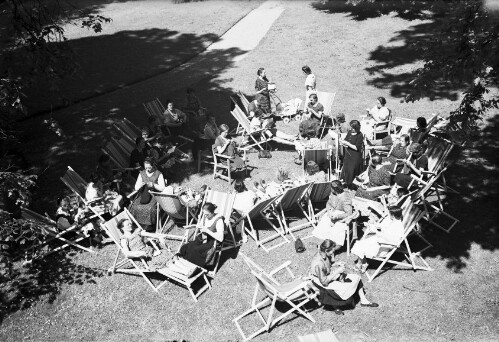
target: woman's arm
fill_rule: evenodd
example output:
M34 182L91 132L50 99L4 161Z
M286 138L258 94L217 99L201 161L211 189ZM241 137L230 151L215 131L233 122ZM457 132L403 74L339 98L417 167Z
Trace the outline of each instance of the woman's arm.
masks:
M209 229L204 227L201 230L201 232L206 233L219 242L222 242L223 240L224 235L225 225L222 219L218 218L216 224L216 230L217 231L213 232Z
M127 258L138 258L147 256L146 252L144 251L131 251L129 248L128 243L126 239L121 239L121 244L123 251L123 252Z
M136 190L136 191L141 189L145 184L142 179L142 178L141 174L139 174L136 181L134 189Z

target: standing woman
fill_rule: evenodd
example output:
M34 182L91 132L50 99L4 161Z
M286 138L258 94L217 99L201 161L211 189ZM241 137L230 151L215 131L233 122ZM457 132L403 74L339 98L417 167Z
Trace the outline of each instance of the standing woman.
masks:
M306 76L305 85L306 91L305 102L306 100L305 106L309 102L309 98L311 94L316 93L316 77L312 72L309 66L306 65L301 68L303 72Z
M220 134L215 140L213 147L214 152L232 157L230 160L231 165L234 169L239 170L243 169L245 165L243 160L237 153L237 149L233 140L228 136L229 128L226 124L222 124L219 128L220 130Z
M352 120L350 123L351 130L347 134L344 140L340 140L340 144L345 147L343 165L340 178L345 182L349 188L353 181L362 171L362 163L363 141L363 135L360 131L361 128L359 120Z
M135 190L138 191L138 195L132 205L130 212L136 219L139 224L143 226L145 230L153 230L156 223L156 201L149 191L154 191L161 192L166 188L166 183L162 173L158 171L152 158L147 157L144 162L144 170L141 171L137 179L135 186Z
M261 109L269 114L271 112L270 93L268 88L269 80L266 76L266 72L264 68L259 68L257 72L258 77L255 82L255 90L257 95L260 94L262 95L259 100L260 106Z

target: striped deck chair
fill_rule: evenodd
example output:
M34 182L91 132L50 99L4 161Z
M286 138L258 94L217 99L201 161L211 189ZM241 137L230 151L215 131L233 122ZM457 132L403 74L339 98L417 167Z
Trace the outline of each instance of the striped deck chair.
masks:
M150 193L155 197L158 206L157 213L157 221L156 232L166 234L167 238L181 241L185 239L185 234L179 235L170 234L164 230L170 219L175 222L181 223L185 226L191 225L197 218L198 210L184 206L177 196L151 191ZM162 210L164 215L160 215Z
M257 246L262 248L265 252L269 253L272 250L290 242L289 241L286 236L286 232L282 229L276 226L270 219L270 214L277 201L282 197L278 195L262 201L260 201L254 205L252 209L235 222L235 225L242 223L243 227L250 237L254 239ZM259 218L263 218L273 229L276 233L261 239L258 232L255 228L253 222ZM270 247L266 247L265 244L278 238L282 237L284 241ZM247 221L248 226L244 225Z
M331 179L331 172L332 166L331 162L332 156L332 149L328 147L324 148L318 149L307 149L303 150L303 169L304 175L306 172L306 166L309 161L315 161L321 170L327 169L326 170L327 181Z
M413 252L408 241L409 236L413 234L413 232L424 214L412 201L406 201L407 205L403 206L403 216L404 234L398 243L393 245L389 244L381 244L380 253L371 259L382 262L371 275L366 271L366 275L369 282L372 282L386 264L396 265L414 270L422 270L431 271L433 270L424 259L421 255L421 251ZM393 260L392 257L396 252L403 254L406 260L402 261ZM421 262L419 265L415 262L418 260Z
M44 258L46 256L59 251L70 246L72 246L88 252L95 253L92 249L82 246L79 242L87 238L90 240L90 236L82 231L81 230L82 227L75 224L64 230L59 229L56 222L48 217L37 213L27 208L21 208L21 215L22 219L29 221L46 237L43 242L35 247L30 247L23 251L26 255L35 248L38 249L56 241L62 243L62 245L54 246L54 248L40 254L33 253L33 257L28 262L38 259Z
M105 223L101 224L103 228L113 240L117 247L117 252L112 265L107 272L111 274L118 272L138 275L142 276L147 283L155 292L159 292L159 289L169 281L177 284L187 289L195 301L202 293L212 288L206 276L206 270L195 265L184 259L176 257L171 254L172 259L166 264L164 268L156 269L149 267L146 258L130 258L126 256L126 252L121 243L121 233L118 227L118 222L122 219L129 219L135 226L140 227L138 223L128 210L124 208L124 211ZM156 285L153 282L153 277L162 276L168 278ZM200 283L201 287L194 293L194 283ZM122 260L119 256L123 256Z
M143 103L143 106L149 116L154 116L158 118L159 122L163 122L164 120L164 113L166 109L160 101L159 98L157 98L153 100L148 102Z
M241 109L237 105L236 108L231 112L232 116L236 119L241 128L241 130L243 137L247 138L249 143L245 148L248 149L255 147L259 148L260 150L264 150L262 145L273 140L266 135L267 129L252 130L250 124L249 120ZM254 136L257 136L261 139L259 140Z
M287 190L281 197L274 209L275 216L279 218L279 223L283 231L290 234L295 242L297 238L294 236L293 231L297 231L313 225L309 220L307 211L304 207L308 205L307 195L312 184L304 184ZM288 218L285 214L296 209L302 212L307 220L303 223L290 227L288 224Z
M275 325L286 317L293 313L300 315L315 323L314 319L304 307L308 303L314 300L317 301L318 292L312 285L308 278L296 277L294 275L289 267L290 261L286 262L270 272L266 272L259 265L242 253L240 253L243 259L250 269L251 273L256 279L256 285L250 308L239 316L233 319L233 321L242 337L243 341L247 341L266 331L269 332ZM244 332L239 321L254 312L258 314L264 325L264 326L247 336ZM279 283L273 276L280 271L285 269L292 278L290 282L283 284ZM289 309L274 319L274 314L279 312L276 308L277 302L282 303L286 303ZM269 306L270 305L268 316L264 317L261 310ZM257 302L260 290L264 296L263 300Z
M236 93L239 98L245 112L248 107L250 103L250 101L248 99L241 90L238 90L237 93ZM248 114L247 112L246 114Z
M319 138L322 138L329 127L328 126L328 120L332 120L333 117L332 112L332 108L336 94L335 92L333 93L317 91L318 101L323 105L324 109L324 114L321 119L319 131Z
M308 201L308 216L309 222L314 222L311 224L316 225L319 217L326 210L324 209L316 213L316 206L320 203L325 203L329 198L331 191L331 182L320 182L318 183L313 183L309 190Z
M134 124L129 120L125 117L123 120L115 122L113 125L122 135L128 139L134 144L135 144L136 137L137 138L141 136L142 136L142 131Z
M82 199L85 204L89 204L88 203L85 198L85 194L88 183L75 171L69 166L66 172L60 179L63 183L71 190L77 195Z
M128 151L129 146L121 139L116 139L112 138L101 150L102 152L108 155L115 165L118 171L128 172L129 171L137 170L137 167L130 167L130 157L131 151Z
M417 127L416 119L412 119L400 117L394 117L391 123L391 127L392 131L398 134L408 134L410 129ZM435 125L441 118L438 114L432 114L432 116L427 122L427 133L428 135Z

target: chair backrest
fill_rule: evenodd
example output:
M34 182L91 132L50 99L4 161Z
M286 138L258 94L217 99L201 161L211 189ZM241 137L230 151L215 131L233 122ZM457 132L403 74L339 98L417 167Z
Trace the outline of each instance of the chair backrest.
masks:
M411 201L406 201L403 206L402 209L404 232L404 237L401 241L411 232L415 225L419 222L422 217L424 213Z
M21 216L23 219L31 221L37 223L41 223L46 225L55 227L57 224L55 221L48 217L35 212L29 209L22 207L21 210Z
M129 156L135 148L135 142L131 142L128 138L120 137L122 138L117 138L113 137L112 139L116 144L118 146Z
M125 208L122 212L106 222L101 224L108 234L121 249L121 242L120 242L122 235L121 231L118 227L118 223L123 219L127 219L131 220L132 224L138 227L142 227L140 225L127 209Z
M234 193L227 193L210 189L207 190L203 201L203 205L206 203L212 203L217 206L216 213L224 217L226 223L228 223L232 212L236 194ZM200 216L200 220L203 215L201 211Z
M247 117L242 113L240 109L239 110L237 106L236 107L231 113L245 131L246 133L250 133L251 131L250 123Z
M332 107L335 97L336 93L331 93L327 92L317 91L318 100L324 107L324 114L328 116L331 116L332 112Z
M296 205L306 194L311 186L311 184L305 184L292 188L288 189L282 196L279 204L282 210L286 210L290 209Z
M318 183L313 183L311 187L310 188L309 199L310 197L311 202L321 202L325 201L329 198L331 191L331 183L329 182L320 182Z
M129 167L130 161L130 154L123 150L117 141L112 139L102 148L103 152L108 155L118 168L124 169Z
M68 187L82 199L85 201L85 196L86 190L88 183L78 174L69 166L68 165L68 169L65 174L60 178L64 184Z
M244 94L239 90L238 89L237 94L240 99L241 103L242 104L244 108L248 108L248 106L250 102Z
M124 119L115 123L114 125L117 129L119 131L130 140L135 143L136 138L140 136L141 136L142 133L140 129L134 124L126 118L124 118Z
M171 195L155 192L150 192L155 198L160 206L167 215L175 219L181 220L185 219L186 215L186 210L176 195Z
M246 216L251 220L256 217L264 210L275 202L280 196L281 195L278 195L262 201L257 202L249 211Z
M437 138L433 137L430 141L426 154L428 158L428 171L437 173L445 162L446 159L453 147L453 144L442 139Z
M149 116L155 116L161 119L166 109L164 107L158 98L155 99L149 102L143 103L143 105L145 109Z
M328 148L325 148L321 149L305 149L303 155L303 162L304 168L305 168L308 162L312 161L316 162L319 166L319 167L324 168L325 165L327 170L328 168L329 170L329 163L331 152L332 151Z

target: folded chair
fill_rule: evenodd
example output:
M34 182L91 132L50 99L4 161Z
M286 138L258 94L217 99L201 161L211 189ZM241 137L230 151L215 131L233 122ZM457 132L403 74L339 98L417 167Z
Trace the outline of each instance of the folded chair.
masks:
M319 138L322 138L324 135L324 133L328 127L327 124L328 124L328 120L331 119L332 121L332 107L335 97L336 93L331 93L327 92L317 91L318 101L319 102L323 105L324 109L324 111L323 115L321 119L319 131ZM307 102L306 100L305 103Z
M321 169L326 169L326 175L328 180L332 179L331 178L331 173L332 165L331 167L332 152L331 148L327 147L319 149L307 149L303 150L303 163L304 169L303 171L305 175L305 170L306 166L309 161L314 161Z
M265 252L269 253L271 250L289 242L286 236L286 231L276 226L270 219L270 215L273 211L273 208L281 196L279 195L256 203L251 210L239 219L234 225L242 223L243 227L250 237L254 239L258 247L261 247ZM262 218L274 229L275 233L265 237L266 238L260 238L258 233L254 226L253 221L259 218ZM284 241L266 248L265 244L278 238L282 237ZM244 225L247 221L248 226Z
M403 216L404 234L398 243L393 245L389 244L381 244L380 253L371 259L382 262L372 274L367 271L365 272L369 282L372 282L376 276L380 273L385 264L391 264L413 269L414 270L422 270L431 271L433 270L424 259L421 255L421 251L413 252L408 241L409 236L413 233L424 214L412 201L406 201L407 205L403 206ZM401 261L393 260L392 257L396 252L403 254L405 261ZM419 264L415 263L418 259L421 263Z
M127 258L125 253L121 244L121 233L117 226L119 221L124 218L131 220L137 227L141 227L128 210L124 209L125 210L110 220L102 224L102 226L113 240L117 247L117 252L112 265L109 269L107 273L114 273L118 272L138 275L142 276L151 288L156 292L165 284L169 281L173 282L187 289L195 301L202 293L212 288L206 276L206 270L195 265L184 259L172 256L171 262L163 268L157 270L150 268L145 258ZM154 276L165 276L167 280L162 281L157 285L153 285L152 278ZM199 288L196 293L193 285L198 282L203 285ZM121 254L125 257L120 259ZM181 263L176 261L181 259ZM192 273L194 267L196 271ZM192 276L187 276L191 272ZM184 267L188 264L188 268Z
M42 244L40 244L35 247L26 249L24 252L28 254L27 252L35 248L38 249L50 244L49 243L57 241L62 243L62 244L46 252L39 254L34 253L34 256L28 261L30 262L34 260L43 258L46 256L59 251L67 247L72 246L88 252L95 253L92 249L85 247L80 244L80 241L91 237L80 230L82 227L75 224L64 230L59 229L56 222L48 217L44 216L26 208L21 208L21 215L22 219L30 221L33 225L41 231L46 237Z
M301 230L308 226L313 226L313 222L309 222L308 209L308 200L307 196L311 184L304 184L287 190L281 197L274 209L275 216L279 218L279 223L283 231L290 234L296 242L296 237L294 236L293 231ZM287 214L296 209L302 212L306 218L306 222L290 227L289 228Z
M251 273L256 279L256 285L250 308L233 320L243 339L243 341L247 341L266 331L269 332L272 327L292 313L303 316L315 324L314 318L302 307L313 300L317 301L318 291L314 289L309 279L305 278L296 278L289 267L290 261L285 263L268 273L248 257L242 253L239 253L250 269ZM261 328L247 336L244 332L239 321L254 312L255 312L264 324ZM284 284L279 283L274 277L274 275L285 268L293 280ZM274 319L274 313L277 311L276 306L277 302L285 303L291 308ZM269 306L269 312L265 317L262 310ZM264 296L263 300L258 301L258 297L260 290Z

